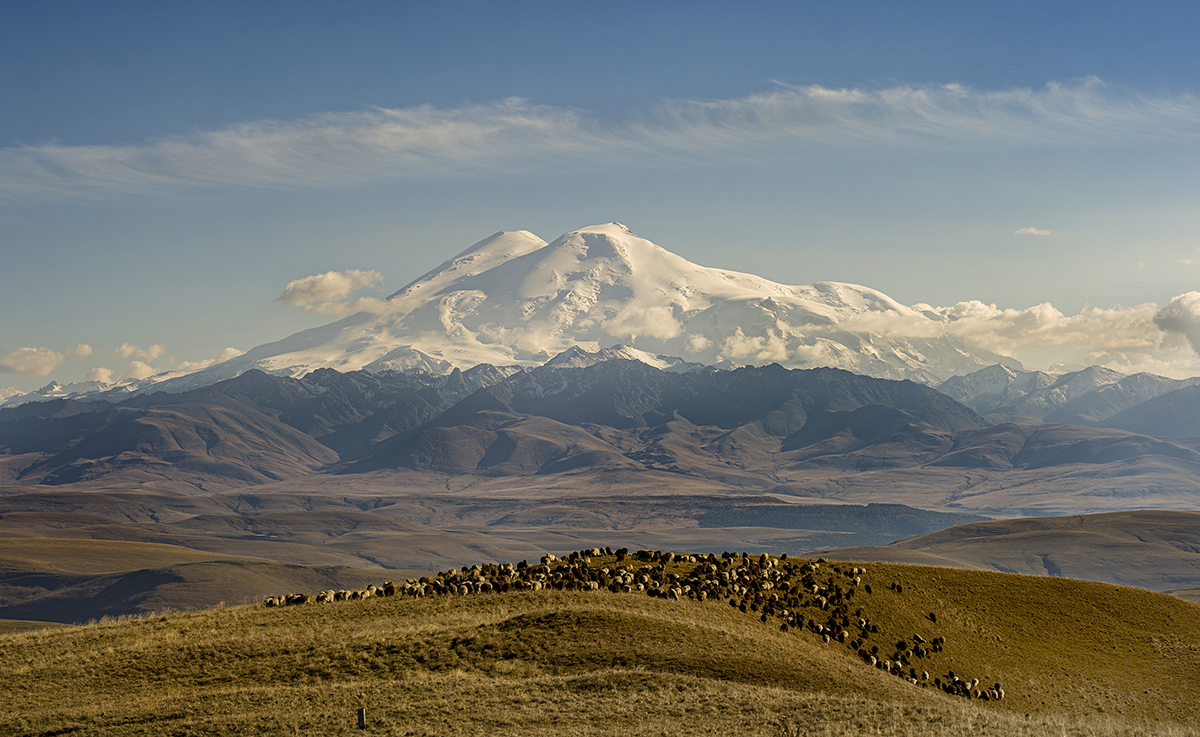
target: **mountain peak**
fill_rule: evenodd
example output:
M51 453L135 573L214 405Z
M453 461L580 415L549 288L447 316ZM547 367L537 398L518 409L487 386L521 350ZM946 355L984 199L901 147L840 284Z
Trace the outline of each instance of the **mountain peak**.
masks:
M617 343L640 352L640 360L654 361L668 355L690 365L760 365L776 363L793 368L830 366L876 377L932 382L998 362L1002 357L972 349L945 333L938 313L910 308L873 289L825 280L805 286L786 286L752 274L698 265L641 237L622 224L613 222L573 230L548 243L529 231L500 231L478 242L391 295L380 307L252 349L239 357L163 387L176 391L233 376L251 367L298 377L322 366L338 369L449 371L486 363L495 366L537 367L573 347L591 355ZM905 335L895 334L896 317L904 318Z
M626 345L618 344L608 348L596 351L588 351L578 346L573 346L547 361L544 366L552 368L584 368L607 361L618 360L627 360L638 361L654 368L674 373L680 373L703 368L702 364L690 363L676 357L656 355Z
M422 292L428 292L432 286L450 282L456 279L484 272L502 263L543 248L546 244L543 239L526 230L500 231L478 242L389 296L390 300L409 294L416 288L425 287Z
M632 236L636 237L632 230L627 226L621 223L613 222L590 226L574 231L578 233L587 232L605 233L617 235Z

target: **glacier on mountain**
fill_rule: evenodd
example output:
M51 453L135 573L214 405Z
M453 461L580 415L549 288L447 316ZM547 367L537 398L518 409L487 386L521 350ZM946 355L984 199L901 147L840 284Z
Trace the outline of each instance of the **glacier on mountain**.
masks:
M933 383L998 362L1004 357L969 347L944 332L942 315L900 304L883 293L861 286L831 281L792 287L749 274L697 265L638 236L619 223L573 230L549 244L528 231L500 232L480 242L401 289L367 311L253 349L236 358L171 383L197 385L228 378L250 368L298 377L318 368L443 372L479 364L537 366L573 347L592 354L617 343L654 356L671 356L696 365L779 364L789 367L833 366L872 376ZM916 328L901 337L876 328L879 316L900 317Z

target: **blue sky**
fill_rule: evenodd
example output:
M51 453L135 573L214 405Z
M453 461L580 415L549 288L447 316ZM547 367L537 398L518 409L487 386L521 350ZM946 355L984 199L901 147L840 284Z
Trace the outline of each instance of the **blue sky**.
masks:
M275 299L290 280L328 271L379 270L390 292L495 230L529 229L549 240L571 229L613 220L698 263L753 272L790 284L829 280L866 284L905 302L943 306L976 300L1027 322L1032 308L1049 302L1063 319L1042 317L1021 359L1034 363L1099 355L1118 367L1192 374L1191 352L1134 344L1151 303L1161 309L1200 287L1200 55L1193 49L1200 7L1193 3L611 3L258 3L9 3L0 14L0 307L0 386L28 391L53 378L66 383L105 367L117 379L136 361L159 370L214 359L227 347L243 350L324 321ZM1062 321L1090 309L1108 316L1088 322L1099 347ZM1176 303L1183 337L1200 321L1186 300Z

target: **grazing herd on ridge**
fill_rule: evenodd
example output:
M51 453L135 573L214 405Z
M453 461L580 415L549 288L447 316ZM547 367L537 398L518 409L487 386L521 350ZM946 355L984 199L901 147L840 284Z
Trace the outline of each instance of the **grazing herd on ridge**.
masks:
M264 606L272 607L398 596L411 598L544 590L607 591L615 593L641 593L670 600L725 601L742 612L757 614L763 623L777 623L782 632L809 630L825 643L845 644L866 664L924 688L934 687L948 694L987 701L1004 699L1005 692L1000 683L982 687L978 678L964 679L951 671L931 679L928 669L916 670L919 662L931 660L947 646L945 636L925 637L918 633L892 641L858 604L875 593L871 585L863 581L867 568L832 564L823 557L814 561L733 553L694 555L644 550L633 552L605 547L573 552L562 558L546 554L538 565L529 562L479 565L460 570L453 568L432 576L352 590L326 590L315 595L289 594L265 599ZM615 558L613 565L593 566L593 558ZM903 595L903 585L892 581L887 588L894 593ZM929 612L924 618L936 626L937 613Z

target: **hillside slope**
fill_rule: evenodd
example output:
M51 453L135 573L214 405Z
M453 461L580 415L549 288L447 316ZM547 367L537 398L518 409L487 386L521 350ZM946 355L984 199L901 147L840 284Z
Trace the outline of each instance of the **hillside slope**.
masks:
M280 587L296 591L364 583L377 577L378 572L346 567L289 565L266 560L217 554L179 546L151 543L82 539L22 538L0 540L0 619L37 620L66 623L82 623L103 617L209 608L223 602L234 604L260 600L264 593Z
M883 547L820 551L822 555L851 560L919 561L922 556L938 557L944 564L1031 575L1066 577L1166 591L1200 586L1200 512L1148 510L1076 516L994 520L965 524L907 538Z
M1100 425L1150 435L1184 438L1200 437L1200 386L1190 386L1173 391L1129 408L1104 420Z
M306 475L338 459L337 454L307 435L239 401L225 396L209 396L203 402L164 394L155 406L115 405L62 400L23 406L0 414L0 481L25 484L63 485L119 475L126 484L197 490L231 488Z
M11 686L0 695L0 732L36 734L82 731L95 735L195 731L213 734L352 733L357 709L364 708L371 731L400 734L803 734L958 735L971 733L1048 735L1197 734L1190 727L1200 715L1196 670L1200 665L1200 607L1164 595L1101 584L970 571L876 564L863 577L876 585L856 603L880 629L881 644L917 633L945 638L945 648L929 662L936 673L952 671L1004 683L1003 701L968 700L911 684L864 663L850 648L804 629L785 632L721 601L671 601L634 594L552 591L407 599L399 597L280 608L243 607L0 637L0 677Z

